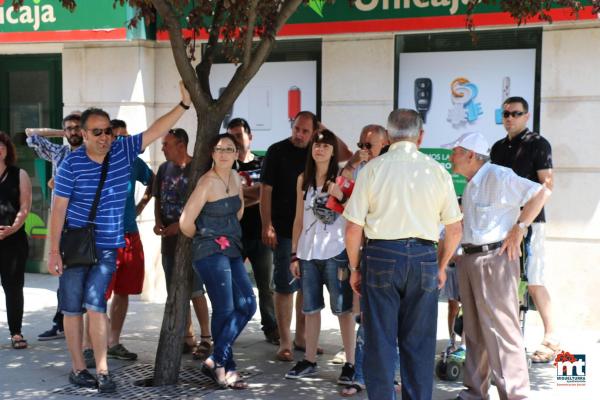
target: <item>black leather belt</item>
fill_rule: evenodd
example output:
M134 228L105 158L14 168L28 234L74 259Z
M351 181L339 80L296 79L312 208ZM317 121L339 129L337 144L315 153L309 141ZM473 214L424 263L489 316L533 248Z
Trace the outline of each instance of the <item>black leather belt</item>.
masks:
M418 238L410 237L412 238L394 239L389 240L383 239L369 239L368 242L382 241L391 242L411 242L423 245L433 246L437 246L437 242L420 238Z
M466 254L472 254L490 251L501 247L503 243L501 240L497 242L481 245L462 245L463 252Z

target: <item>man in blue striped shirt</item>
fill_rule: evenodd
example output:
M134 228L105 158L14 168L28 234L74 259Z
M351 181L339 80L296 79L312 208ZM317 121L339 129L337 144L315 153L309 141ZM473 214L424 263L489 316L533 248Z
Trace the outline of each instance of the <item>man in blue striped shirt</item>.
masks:
M51 274L60 276L59 287L61 311L64 315L64 328L73 368L68 380L78 386L97 387L100 392L115 392L116 385L108 373L107 358L107 334L105 293L116 267L117 248L125 247L123 217L130 174L135 159L147 146L167 133L189 107L191 100L188 92L180 81L181 102L169 112L158 119L142 134L130 136L118 141L114 140L108 114L103 110L92 108L85 111L80 119L85 144L72 153L62 162L55 179L55 196L49 224L50 253L48 259L48 269ZM98 262L90 267L71 265L65 270L59 251L61 232L65 225L71 228L86 226L100 178L103 160L107 155L109 159L108 173L100 195L95 221L96 247ZM87 371L82 353L82 314L85 308L89 316L90 332L96 363L96 378Z

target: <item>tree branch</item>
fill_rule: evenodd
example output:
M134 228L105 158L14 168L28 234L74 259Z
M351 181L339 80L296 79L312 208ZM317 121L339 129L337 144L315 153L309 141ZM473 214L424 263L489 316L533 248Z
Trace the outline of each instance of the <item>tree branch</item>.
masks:
M244 51L242 60L242 64L249 64L252 51L252 46L256 21L257 18L256 13L256 9L258 0L251 0L249 5L248 14L248 18L247 29L245 33L244 44Z
M211 91L209 78L214 59L213 55L218 43L221 30L221 21L224 11L224 6L223 1L219 1L215 6L214 14L211 23L208 40L201 58L201 62L197 65L196 70L201 88L210 100L212 102L214 98L213 97Z
M196 109L208 107L210 100L201 89L195 72L187 55L187 46L184 40L181 25L170 1L164 0L151 0L158 13L164 20L168 32L174 59L178 71L184 83L190 94L193 103Z

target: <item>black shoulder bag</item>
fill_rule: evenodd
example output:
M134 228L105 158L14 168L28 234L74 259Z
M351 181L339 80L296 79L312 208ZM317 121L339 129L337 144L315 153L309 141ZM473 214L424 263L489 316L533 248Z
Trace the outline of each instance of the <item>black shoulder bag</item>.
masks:
M88 267L97 263L96 247L95 242L95 227L94 222L98 205L102 189L107 175L110 152L105 157L103 161L100 180L90 212L87 225L80 228L68 228L66 221L62 233L60 243L60 252L64 268L73 267Z

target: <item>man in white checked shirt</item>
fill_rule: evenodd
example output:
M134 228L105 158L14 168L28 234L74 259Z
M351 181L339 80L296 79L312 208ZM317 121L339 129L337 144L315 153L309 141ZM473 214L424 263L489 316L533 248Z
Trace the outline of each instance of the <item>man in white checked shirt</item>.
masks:
M538 214L551 193L546 187L517 175L510 169L489 163L489 146L485 138L479 133L466 133L453 142L443 146L452 149L451 159L453 171L466 177L468 182L462 197L464 220L462 244L464 255L457 263L460 295L463 305L464 327L469 350L466 357L464 383L467 388L460 392L458 399L467 400L489 398L490 374L493 375L500 399L523 399L529 396L529 381L525 351L518 316L518 294L520 245L528 226Z

